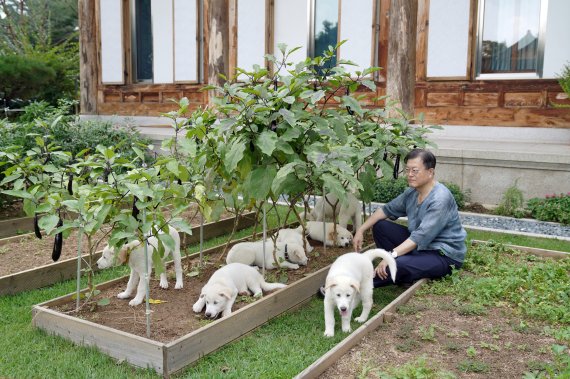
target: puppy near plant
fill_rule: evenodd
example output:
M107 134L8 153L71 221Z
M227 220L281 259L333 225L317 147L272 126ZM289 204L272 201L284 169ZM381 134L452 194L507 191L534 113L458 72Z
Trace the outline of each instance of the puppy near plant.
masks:
M146 294L145 270L148 266L148 276L149 280L152 270L152 255L154 250L158 248L158 239L153 236L148 238L148 259L145 263L144 245L138 240L130 242L122 247L115 257L115 251L108 244L103 250L101 258L97 262L98 269L102 269L110 267L114 264L119 265L127 263L131 267L130 276L125 290L116 296L121 299L126 299L131 297L136 287L136 295L129 303L130 306L135 306L142 303ZM175 249L172 251L165 246L165 250L163 262L172 254L176 276L176 280L175 289L183 289L183 272L181 263L180 242L180 237L178 231L173 227L169 225L169 234L175 242ZM160 273L160 287L164 289L168 288L167 272Z
M387 259L392 280L395 280L397 268L396 261L389 252L382 249L374 249L361 253L355 252L344 254L337 258L330 268L325 283L324 315L325 321L325 337L334 337L334 326L335 322L334 311L336 307L340 314L342 331L347 333L351 331L350 323L353 310L362 302L363 307L361 315L354 320L362 324L367 320L373 304L373 282L374 272L373 261L378 258Z
M345 228L337 224L335 233L335 225L331 222L326 222L323 229L323 222L313 221L308 221L306 224L306 233L311 239L323 242L327 246L331 246L346 247L350 245L352 241L352 234ZM297 230L303 230L300 225Z

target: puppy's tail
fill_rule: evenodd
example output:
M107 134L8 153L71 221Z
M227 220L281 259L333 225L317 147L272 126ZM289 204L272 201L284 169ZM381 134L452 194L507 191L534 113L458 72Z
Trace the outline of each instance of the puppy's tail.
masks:
M263 291L271 291L282 288L286 287L286 284L280 283L270 283L263 281L262 280L261 287Z
M361 254L365 255L372 261L378 258L383 258L381 259L387 260L390 271L391 277L393 282L395 282L397 267L396 260L392 257L390 253L383 249L369 249Z

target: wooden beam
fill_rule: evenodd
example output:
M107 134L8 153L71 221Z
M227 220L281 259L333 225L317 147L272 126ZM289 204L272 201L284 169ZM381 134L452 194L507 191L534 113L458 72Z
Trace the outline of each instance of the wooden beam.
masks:
M386 93L391 99L396 101L406 114L414 115L414 109L416 58L416 36L417 14L417 1L413 0L392 0L390 6L388 56L388 69L387 76Z
M215 85L219 86L223 85L223 80L219 77L219 73L228 76L229 72L229 43L229 0L205 0L205 10L207 29L208 32L206 37L208 48L207 58L208 64L207 83L211 85ZM211 97L215 94L211 91Z
M97 114L97 95L98 75L99 65L97 51L97 37L98 33L97 26L97 18L96 5L99 1L78 0L78 18L80 34L79 36L80 50L80 113L90 115Z

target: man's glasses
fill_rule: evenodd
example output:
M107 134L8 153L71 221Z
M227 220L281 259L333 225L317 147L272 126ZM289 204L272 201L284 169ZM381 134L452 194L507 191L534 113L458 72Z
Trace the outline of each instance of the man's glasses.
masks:
M405 174L409 176L416 176L420 171L421 173L421 169L416 168L410 169L411 168L406 168L405 170Z

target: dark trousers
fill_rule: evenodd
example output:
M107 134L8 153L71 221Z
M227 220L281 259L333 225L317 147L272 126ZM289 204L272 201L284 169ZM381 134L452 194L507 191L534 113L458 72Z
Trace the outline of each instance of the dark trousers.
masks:
M461 264L449 258L438 250L417 250L417 249L396 258L397 267L396 280L395 284L410 284L422 278L430 278L428 279L440 278L452 272L452 266L460 268ZM381 220L374 225L372 230L375 243L377 247L389 251L397 247L411 235L406 227L390 221ZM389 274L386 279L375 276L374 283L375 288L388 285L393 284L392 280ZM386 271L389 273L388 266Z

